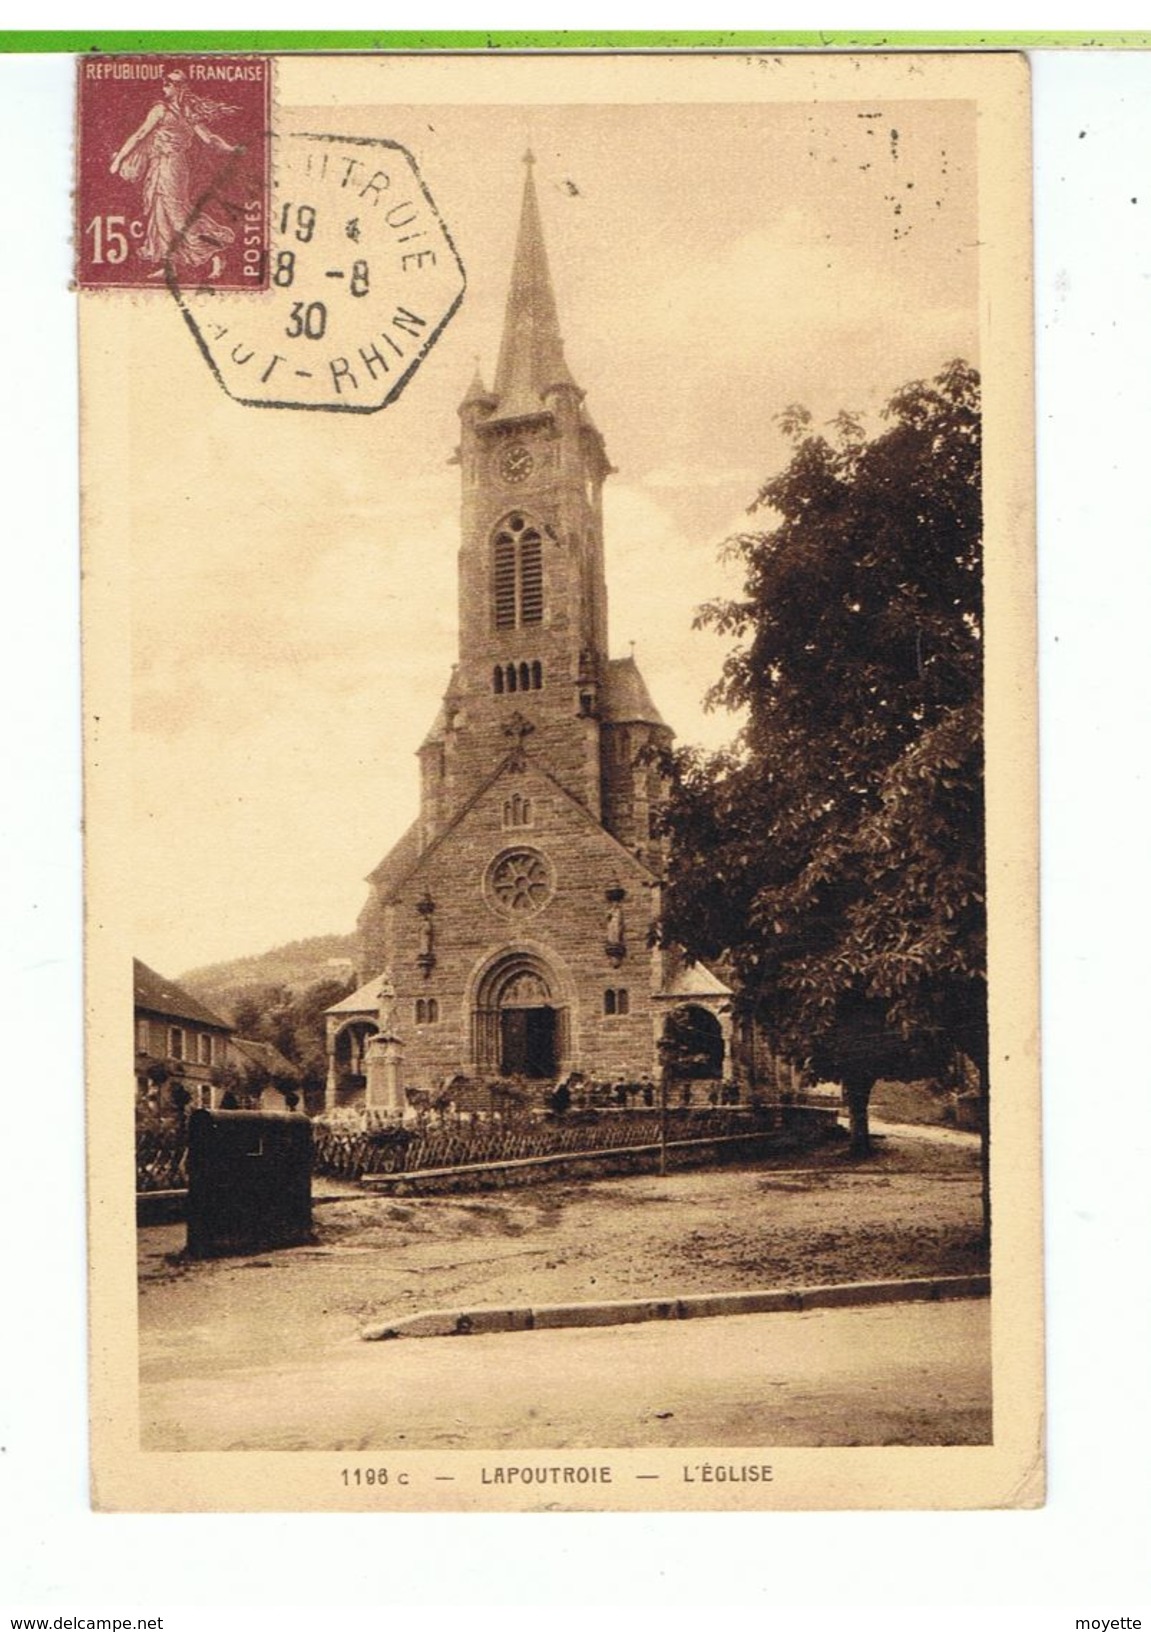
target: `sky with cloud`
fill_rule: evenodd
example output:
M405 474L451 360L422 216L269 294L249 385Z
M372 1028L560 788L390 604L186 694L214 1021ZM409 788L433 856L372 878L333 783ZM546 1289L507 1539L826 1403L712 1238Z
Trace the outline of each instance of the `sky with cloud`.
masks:
M724 655L718 638L690 627L696 605L739 586L716 552L788 452L773 417L789 403L804 403L821 423L847 408L878 428L881 405L905 380L931 375L955 355L978 361L978 233L975 111L968 101L872 101L550 106L385 105L381 104L311 110L312 128L394 137L412 152L458 247L469 281L461 307L396 404L370 417L255 411L230 402L202 365L166 294L139 297L126 343L127 449L123 505L130 546L134 802L133 855L138 955L168 974L315 933L350 929L366 894L363 879L412 819L418 798L414 752L435 713L456 651L457 407L478 362L491 383L524 175L520 155L530 141L568 361L618 470L605 489L606 549L613 654L635 650L654 697L681 740L718 746L734 726L701 706Z

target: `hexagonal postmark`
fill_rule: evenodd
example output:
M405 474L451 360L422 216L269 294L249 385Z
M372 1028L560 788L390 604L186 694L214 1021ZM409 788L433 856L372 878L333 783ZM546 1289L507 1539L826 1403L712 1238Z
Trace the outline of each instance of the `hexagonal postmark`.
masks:
M410 153L392 140L296 132L274 139L268 287L262 293L232 294L201 285L183 286L178 265L170 265L168 283L211 369L228 394L243 404L364 413L380 410L400 394L460 304L466 283L463 262Z

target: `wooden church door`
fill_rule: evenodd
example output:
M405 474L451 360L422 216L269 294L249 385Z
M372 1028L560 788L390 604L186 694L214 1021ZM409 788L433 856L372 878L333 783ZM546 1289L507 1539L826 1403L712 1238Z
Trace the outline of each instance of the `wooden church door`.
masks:
M527 1007L509 1007L501 1009L501 1073L506 1076L521 1076L531 1079L552 1079L557 1074L556 1011L548 1005Z

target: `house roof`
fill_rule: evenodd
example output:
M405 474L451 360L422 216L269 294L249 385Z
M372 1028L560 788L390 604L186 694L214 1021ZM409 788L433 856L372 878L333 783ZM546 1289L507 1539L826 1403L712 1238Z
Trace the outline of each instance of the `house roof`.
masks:
M680 999L696 997L731 997L731 989L726 985L703 963L680 964L676 971L666 979L657 996Z
M408 873L420 856L419 820L413 822L401 837L368 877L367 881L375 887L382 899L386 899Z
M600 702L602 717L607 724L642 722L667 727L652 699L634 658L629 656L624 658L612 659L608 661Z
M453 664L449 682L434 720L421 744L421 749L433 744L442 743L448 734L453 716L459 707L459 696L457 688L457 666Z
M449 723L449 715L446 697L441 703L432 725L429 729L421 743L421 748L442 742L447 735Z
M233 1046L243 1055L272 1074L282 1076L299 1077L299 1070L274 1044L265 1041L234 1036L231 1040Z
M164 1018L189 1021L230 1033L234 1032L234 1027L210 1010L202 1003L174 982L162 976L137 959L134 959L134 1005L137 1010L144 1010Z
M378 1013L379 1005L379 991L383 976L382 970L353 992L327 1009L325 1013L331 1015Z

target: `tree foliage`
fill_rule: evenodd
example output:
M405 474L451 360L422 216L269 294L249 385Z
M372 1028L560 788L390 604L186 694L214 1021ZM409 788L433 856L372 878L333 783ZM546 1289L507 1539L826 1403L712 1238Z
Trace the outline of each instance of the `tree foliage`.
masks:
M349 981L332 978L314 981L298 992L279 982L243 986L233 997L224 992L221 1007L229 1014L240 1036L272 1044L298 1069L299 1079L281 1080L265 1072L261 1082L259 1067L248 1068L245 1087L252 1091L269 1081L282 1091L292 1091L301 1086L313 1089L322 1088L326 1074L324 1011L349 993Z
M700 959L721 959L735 976L741 1002L764 1024L782 1050L847 1088L856 1148L867 1149L866 1101L875 1078L918 1076L959 1047L987 1074L982 743L982 556L979 380L973 368L955 361L935 381L910 383L888 403L883 431L870 440L847 414L824 436L801 408L779 416L793 449L786 470L765 483L751 509L771 521L728 542L746 575L742 597L701 607L697 620L735 640L709 701L745 713L746 722L730 750L710 755L686 749L670 757L671 791L663 821L673 843L661 934Z

